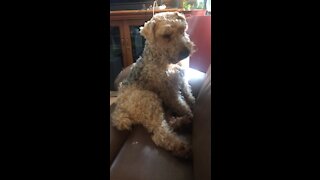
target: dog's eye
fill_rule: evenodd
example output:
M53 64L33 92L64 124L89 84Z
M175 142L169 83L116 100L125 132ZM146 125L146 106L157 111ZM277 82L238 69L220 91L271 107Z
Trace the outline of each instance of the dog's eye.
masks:
M165 34L161 36L165 39L169 39L168 40L171 38L171 34Z

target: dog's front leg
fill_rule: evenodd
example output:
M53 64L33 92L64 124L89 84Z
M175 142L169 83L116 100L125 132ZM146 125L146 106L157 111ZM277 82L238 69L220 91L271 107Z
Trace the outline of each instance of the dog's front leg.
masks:
M195 103L195 99L192 93L191 87L190 86L187 81L184 81L181 86L181 92L183 97L187 103L190 107L192 110Z
M168 97L164 98L163 97L163 102L170 110L174 115L184 117L182 116L187 116L188 118L192 118L193 116L193 114L188 104L181 93L182 92L172 92Z

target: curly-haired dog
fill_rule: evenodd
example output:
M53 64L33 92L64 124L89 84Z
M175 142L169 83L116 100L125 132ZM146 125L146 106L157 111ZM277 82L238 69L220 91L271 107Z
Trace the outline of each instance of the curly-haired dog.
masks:
M152 139L156 145L173 152L176 156L185 157L191 154L191 146L187 141L173 132L173 129L190 122L193 116L191 108L195 100L191 92L188 82L183 78L184 74L182 67L176 63L190 55L193 51L194 44L190 40L188 34L186 33L187 23L183 14L176 12L165 12L156 14L150 21L146 22L140 32L146 39L144 50L142 56L136 62L127 78L123 81L119 90L119 95L117 99L115 111L112 114L112 122L114 126L121 130L130 129L132 124L142 124L152 135Z

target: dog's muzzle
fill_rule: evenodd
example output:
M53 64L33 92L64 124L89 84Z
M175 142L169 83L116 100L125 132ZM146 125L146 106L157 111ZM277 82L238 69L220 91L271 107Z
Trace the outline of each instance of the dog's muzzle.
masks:
M184 59L190 55L190 50L189 49L185 47L179 54L179 58L178 59L179 61L183 59Z

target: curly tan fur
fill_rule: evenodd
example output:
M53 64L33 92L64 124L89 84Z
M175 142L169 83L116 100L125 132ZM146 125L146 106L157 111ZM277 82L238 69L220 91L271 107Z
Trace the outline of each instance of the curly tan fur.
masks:
M152 139L156 145L173 152L176 155L182 157L189 157L191 150L191 146L186 140L176 134L173 130L183 124L190 123L193 116L192 109L195 100L191 92L191 89L187 81L183 78L184 72L181 66L176 64L182 59L190 55L193 51L194 44L190 41L189 37L186 33L187 25L184 15L176 12L157 13L150 21L146 22L140 32L146 39L145 47L142 56L136 62L127 78L121 84L115 110L112 114L112 122L114 126L121 130L129 130L133 124L142 124L152 135Z

